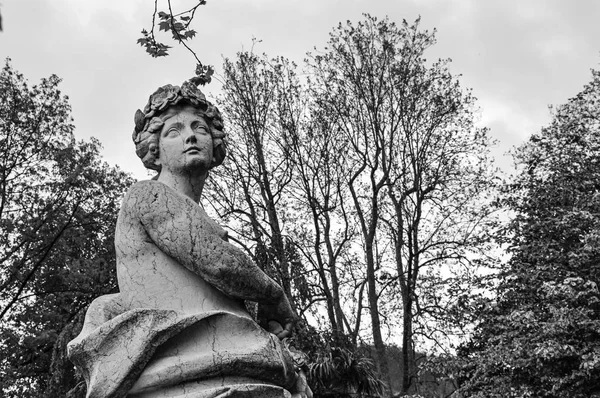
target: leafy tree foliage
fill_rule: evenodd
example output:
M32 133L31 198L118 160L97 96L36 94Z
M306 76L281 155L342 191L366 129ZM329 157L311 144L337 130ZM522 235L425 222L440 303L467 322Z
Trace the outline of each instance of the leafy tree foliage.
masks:
M379 396L383 394L384 386L375 371L375 367L371 360L363 353L357 352L356 348L350 346L345 348L341 347L334 347L328 350L320 351L310 364L308 376L311 381L311 388L315 397L328 397Z
M479 397L600 397L600 389L600 264L600 72L592 71L593 79L578 95L554 110L551 124L530 138L514 155L521 169L508 190L507 205L517 214L507 232L512 257L501 277L497 299L484 306L479 316L481 321L472 340L458 352L462 364L458 368L462 395Z
M125 173L101 161L99 141L75 142L68 101L58 88L60 79L54 75L29 88L24 77L12 68L8 59L0 74L0 212L0 391L2 396L13 397L62 396L78 382L72 366L65 358L65 344L77 333L84 309L98 295L114 292L116 288L113 239L120 198L132 181Z
M294 345L303 352L305 360L299 361L307 376L307 380L315 398L322 398L379 397L383 394L384 386L377 373L376 368L369 354L369 347L364 345L358 345L352 341L351 336L334 331L318 330L304 323L303 328L293 339Z

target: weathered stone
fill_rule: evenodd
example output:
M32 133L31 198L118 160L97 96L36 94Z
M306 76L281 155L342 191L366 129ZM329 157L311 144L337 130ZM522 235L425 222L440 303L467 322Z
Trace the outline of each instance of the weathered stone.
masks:
M195 87L187 83L181 87L165 86L152 95L144 111L136 112L134 137L136 151L146 166L159 171L156 181L140 181L126 195L119 214L115 237L118 278L120 293L99 297L89 307L81 334L69 343L69 356L85 376L88 398L126 397L145 398L182 397L312 397L303 376L296 372L291 355L279 340L290 335L294 315L281 287L260 270L242 251L227 242L227 233L209 217L198 204L208 171L222 162L225 152L220 114ZM253 321L244 306L244 299L260 302L262 314L266 314L266 330Z

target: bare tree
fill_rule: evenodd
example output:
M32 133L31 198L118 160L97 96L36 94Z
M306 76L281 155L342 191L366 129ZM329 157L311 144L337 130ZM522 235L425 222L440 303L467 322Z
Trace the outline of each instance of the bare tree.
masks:
M387 183L388 178L381 164L390 161L390 136L396 133L398 120L395 114L386 112L393 109L392 105L384 103L387 86L384 77L385 70L393 57L391 53L379 50L376 46L380 44L373 40L377 37L374 27L360 23L358 29L338 27L331 35L326 53L312 56L312 70L316 84L312 87L325 114L327 114L339 135L346 145L348 172L344 182L351 195L353 207L362 236L366 268L369 308L373 338L377 354L380 371L386 381L390 384L384 343L382 338L378 299L379 295L375 272L377 267L376 240L380 215L381 198Z
M340 273L345 271L351 265L350 256L351 243L357 239L357 231L353 217L348 206L349 196L344 184L346 169L344 163L345 158L343 144L338 138L337 132L321 112L308 106L309 111L301 128L296 129L296 134L289 137L288 145L294 164L294 181L291 192L298 200L299 214L303 215L307 223L296 223L294 230L294 236L305 258L316 272L320 281L319 287L325 297L329 319L333 333L338 336L348 332L355 344L360 328L351 322L344 312L343 306L356 308L356 317L360 320L361 306L360 301L356 301L353 293L347 296L350 300L343 301L341 290L348 281L341 280Z
M447 62L441 61L427 66L422 53L435 42L434 33L419 30L419 20L409 26L405 20L400 28L387 19L380 21L368 15L356 27L349 23L345 27L341 25L332 33L326 51L312 56L312 69L316 83L313 88L324 111L346 145L349 172L345 182L350 193L362 234L367 271L368 297L373 338L382 375L389 381L382 331L380 298L382 294L399 289L402 300L403 345L402 356L403 367L402 392L408 392L415 373L413 323L427 315L443 318L448 300L431 301L442 291L448 292L452 277L440 277L440 266L471 266L484 247L486 236L485 232L491 221L485 203L492 184L493 169L488 152L489 140L485 129L474 128L474 98L463 91L447 70ZM386 241L391 243L396 272L379 283L380 276L390 270L385 253Z
M294 246L287 239L284 233L287 206L285 192L292 179L292 163L282 139L294 125L287 118L294 116L279 113L280 103L292 88L287 73L292 71L284 61L271 64L264 58L248 52L239 53L235 61L225 60L223 95L220 105L229 122L228 129L230 143L228 159L225 164L214 172L219 177L211 180L211 202L221 217L236 227L239 237L233 236L240 244L245 245L248 252L263 269L280 283L296 311L298 307L292 287L293 278L290 261L294 256Z

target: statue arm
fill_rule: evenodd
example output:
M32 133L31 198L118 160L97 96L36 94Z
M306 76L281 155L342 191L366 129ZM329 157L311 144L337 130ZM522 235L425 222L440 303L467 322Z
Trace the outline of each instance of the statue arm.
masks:
M175 259L181 264L230 297L254 301L265 304L267 308L271 308L271 318L283 325L291 324L294 316L289 303L281 287L269 277L240 250L220 237L218 227L206 214L203 209L191 200L184 198L162 183L153 181L142 181L133 186L128 199L133 202L129 205L135 210L144 229L159 249Z

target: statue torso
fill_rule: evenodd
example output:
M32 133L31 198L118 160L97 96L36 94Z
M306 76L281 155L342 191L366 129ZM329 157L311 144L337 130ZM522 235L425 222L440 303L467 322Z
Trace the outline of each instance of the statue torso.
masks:
M118 217L115 235L115 243L118 281L123 301L128 308L152 308L171 309L188 313L198 313L216 310L225 310L244 316L249 316L241 301L232 298L224 294L208 283L202 278L159 249L150 237L139 219L136 205L137 201L143 198L128 194L125 198ZM197 231L186 231L191 234Z

